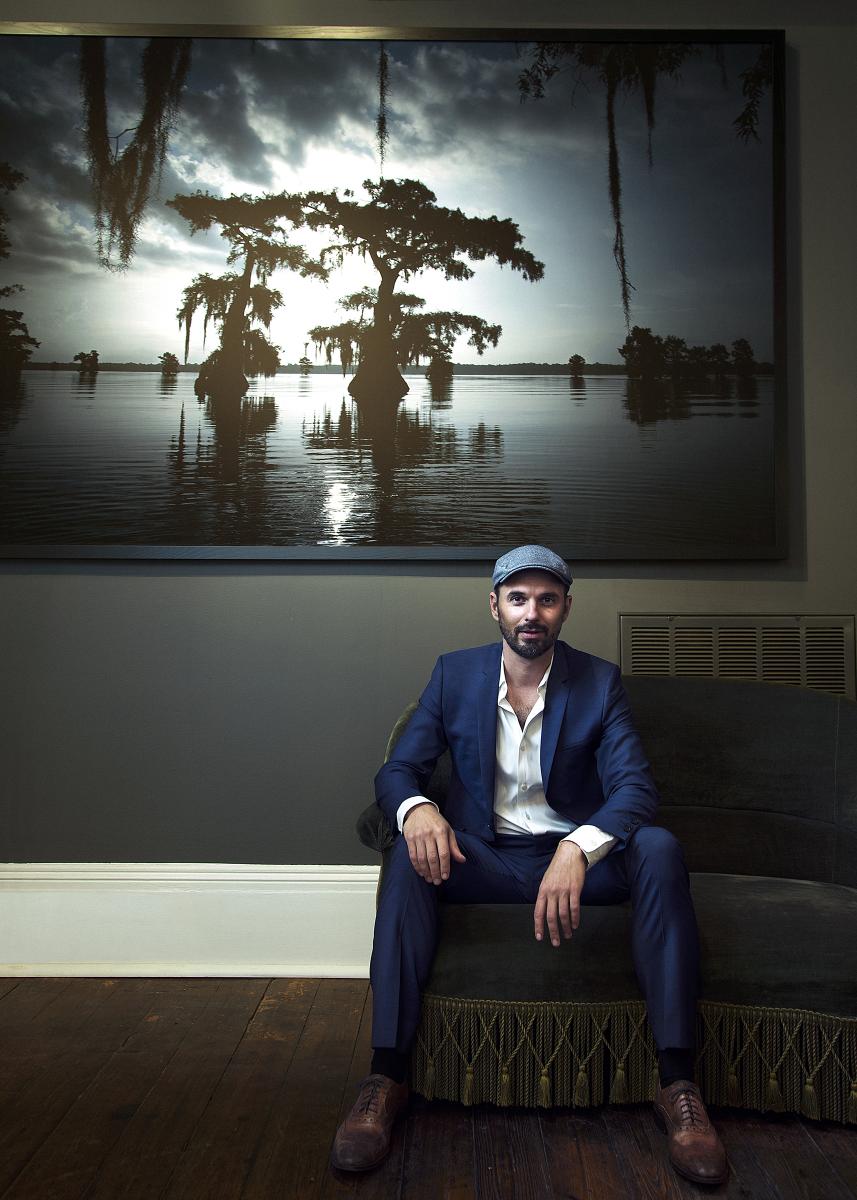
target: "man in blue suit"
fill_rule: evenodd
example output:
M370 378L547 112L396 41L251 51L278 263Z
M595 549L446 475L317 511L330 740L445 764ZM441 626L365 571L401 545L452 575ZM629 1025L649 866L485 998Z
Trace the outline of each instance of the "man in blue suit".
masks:
M693 1080L699 940L681 847L667 831L652 825L659 799L634 726L617 667L557 640L572 604L567 563L546 547L527 544L504 554L495 564L489 601L502 641L441 656L405 730L376 779L376 800L401 836L391 851L377 911L371 969L373 996L373 1063L355 1104L337 1134L330 1161L341 1170L368 1170L387 1155L394 1120L407 1101L406 1068L436 944L438 902L532 902L535 938L557 946L579 926L581 905L632 901L632 955L659 1055L660 1087L655 1104L657 1118L668 1134L670 1160L677 1171L698 1183L720 1183L727 1175L726 1155ZM443 813L423 794L439 756L449 748L453 770Z

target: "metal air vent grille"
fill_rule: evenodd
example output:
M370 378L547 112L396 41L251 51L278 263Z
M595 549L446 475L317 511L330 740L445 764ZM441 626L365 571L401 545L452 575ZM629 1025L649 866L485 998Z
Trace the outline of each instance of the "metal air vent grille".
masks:
M624 674L741 679L802 686L855 698L855 624L853 616L729 616L625 614L620 616L621 664Z

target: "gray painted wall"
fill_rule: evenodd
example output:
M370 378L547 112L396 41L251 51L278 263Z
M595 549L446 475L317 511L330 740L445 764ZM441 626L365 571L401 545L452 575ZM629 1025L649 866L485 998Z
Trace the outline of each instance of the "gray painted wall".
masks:
M0 564L0 725L4 739L0 811L0 861L185 861L356 863L372 861L352 837L353 819L366 801L389 726L404 703L418 693L438 652L494 637L486 606L488 564L252 565ZM531 0L530 5L472 0L305 0L149 0L75 0L76 20L442 27L541 25L786 28L788 47L788 205L792 500L790 557L786 563L719 567L585 564L579 568L568 638L583 648L615 659L619 612L854 612L857 607L857 407L854 367L856 261L853 208L857 174L851 116L857 43L853 4L818 0L713 2L613 0L608 21L601 3ZM0 0L0 20L69 21L68 0Z

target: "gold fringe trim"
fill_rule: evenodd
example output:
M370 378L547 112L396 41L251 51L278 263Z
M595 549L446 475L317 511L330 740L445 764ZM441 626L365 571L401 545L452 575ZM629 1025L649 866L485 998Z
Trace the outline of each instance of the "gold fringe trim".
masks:
M776 1074L772 1070L768 1077L765 1095L765 1108L777 1112L785 1112L785 1107L784 1101Z
M652 1100L659 1086L656 1050L641 1000L606 1004L466 1000L426 994L411 1064L413 1089L428 1097L474 1104L486 1103L531 1107L567 1106L586 1107L608 1103L641 1103ZM857 1020L804 1011L718 1004L702 1001L698 1008L697 1043L697 1077L706 1103L756 1110L804 1113L807 1117L857 1125Z
M427 1059L425 1071L423 1079L423 1094L427 1100L431 1100L434 1098L435 1076L435 1065L433 1056L429 1055Z
M811 1119L817 1120L819 1116L818 1102L812 1079L808 1079L804 1084L802 1096L802 1111L804 1115Z
M619 1062L618 1066L614 1075L609 1098L611 1104L624 1104L628 1103L628 1093L626 1081L626 1077L623 1060Z

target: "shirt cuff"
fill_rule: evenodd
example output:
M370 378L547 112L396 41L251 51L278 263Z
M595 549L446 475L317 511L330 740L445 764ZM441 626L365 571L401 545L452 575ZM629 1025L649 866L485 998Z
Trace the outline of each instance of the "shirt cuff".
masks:
M562 840L575 842L583 852L587 862L587 869L605 857L616 843L618 839L593 825L580 825Z
M421 795L416 795L404 800L397 810L396 818L399 832L402 832L405 817L410 810L420 804L428 803L433 805L438 812L439 810L438 804Z

